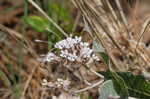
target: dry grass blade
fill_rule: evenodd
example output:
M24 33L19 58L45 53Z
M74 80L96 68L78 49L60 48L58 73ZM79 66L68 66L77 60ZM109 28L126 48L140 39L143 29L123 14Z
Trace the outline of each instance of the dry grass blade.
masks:
M123 21L126 26L128 25L126 17L120 4L119 0L115 0L119 10Z
M136 50L144 34L146 30L150 23L150 18L148 18L143 25L143 27L140 33L139 32L140 36L140 37L136 46L135 50Z
M84 17L93 33L89 33L92 34L93 38L97 38L98 42L103 46L110 57L113 64L114 64L115 68L121 71L126 71L136 69L134 68L141 70L146 70L146 68L150 67L149 61L150 57L148 53L147 48L140 45L137 49L136 48L137 52L135 55L134 51L136 44L134 44L130 41L133 41L138 42L131 38L130 39L131 31L127 30L129 29L127 20L121 4L119 0L115 0L115 2L111 1L111 0L72 0L72 1L77 8L82 12L83 17ZM140 34L143 34L148 24L147 23L141 31L142 33ZM133 60L131 62L131 56ZM113 5L114 3L116 6ZM116 9L114 8L117 7ZM137 62L138 60L138 64Z
M4 26L5 25L0 24L0 30L6 33L8 33L8 35L12 37L23 46L26 50L27 51L32 55L32 57L36 58L35 59L35 61L38 57L37 53L36 53L30 45L30 42L25 39L26 38L21 35L19 35L21 34L17 32ZM25 97L25 95L30 83L35 72L39 66L39 64L36 65L36 63L34 67L33 65L32 72L28 75L24 72L26 71L21 71L25 73L22 74L28 76L27 80L26 80L24 88L23 87L22 95L20 99L24 99ZM37 63L39 62L37 61L36 61Z

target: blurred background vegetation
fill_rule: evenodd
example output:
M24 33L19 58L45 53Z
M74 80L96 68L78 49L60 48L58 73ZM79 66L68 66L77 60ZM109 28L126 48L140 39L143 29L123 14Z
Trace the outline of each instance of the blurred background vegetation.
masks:
M40 69L41 64L37 61L37 57L41 55L42 54L46 54L48 50L52 49L54 44L58 41L65 37L57 28L42 15L26 0L0 0L0 31L0 86L0 99L19 99L24 97L25 95L25 99L40 99L40 97L43 97L45 93L40 93L42 92L41 85L41 80L45 77L46 77L41 68ZM80 35L80 29L79 31L75 31L78 25L74 24L74 23L77 16L77 12L76 11L72 5L74 5L68 0L35 0L35 4L36 2L53 20L54 21L66 32L70 35L70 33ZM38 43L34 41L37 39L42 40L48 42L46 43ZM1 26L4 25L5 27Z
M47 78L51 75L44 69L44 65L36 60L40 55L45 54L50 50L53 50L53 47L56 42L66 37L58 28L57 28L34 7L30 4L29 4L28 0L0 0L0 99L51 99L50 96L54 95L45 89L42 89L41 83L43 78ZM81 14L74 6L71 2L71 0L34 0L37 5L42 8L47 15L62 28L67 35L71 36L78 35L82 35L84 39L92 43L91 39L89 39L89 35L84 31L85 28L83 24L83 20L81 18ZM149 0L142 0L144 1L140 9L132 10L127 9L125 5L123 6L129 23L133 23L133 28L134 34L142 28L141 22L142 24L146 18L141 15L146 15L149 11ZM81 99L96 99L91 97L97 96L97 93L90 95L92 94L86 93L81 94ZM150 41L148 31L146 35L146 32L144 42L148 45ZM131 9L134 4L134 0L126 0L130 2ZM106 63L108 63L108 56L104 53L103 55L106 60ZM35 40L41 40L44 42L35 42ZM103 67L101 63L101 69L105 70L104 65ZM132 76L131 74L126 76ZM111 83L113 82L108 82Z

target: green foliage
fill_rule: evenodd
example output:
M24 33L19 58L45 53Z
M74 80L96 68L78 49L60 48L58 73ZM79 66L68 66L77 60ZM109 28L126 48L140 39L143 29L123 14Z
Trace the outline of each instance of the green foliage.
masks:
M128 87L129 92L130 96L139 98L144 99L150 99L150 82L146 81L146 80L143 75L138 75L136 76L131 73L131 72L119 72L118 75L120 75L124 80L125 82L126 80L126 84Z
M3 82L3 83L6 87L11 88L12 96L13 94L13 99L19 99L21 95L21 91L19 83L19 76L17 72L18 71L15 71L13 66L10 64L5 65L7 66L7 69L9 73L8 77L0 68L0 78Z
M13 86L12 89L12 95L13 99L20 99L21 93L21 92L20 88L21 90L20 85L17 84Z
M0 69L0 78L3 82L6 87L10 87L11 85L11 81L10 83L9 79L4 72Z
M124 98L122 99L127 99L128 97L129 96L127 87L125 81L115 72L110 71L110 74L115 87L116 88L119 95L120 95L121 99Z
M65 2L64 1L56 2L54 1L56 0L49 0L45 1L44 5L44 9L50 17L52 17L55 21L59 20L66 21L72 21L72 18L70 13L70 9L67 8L68 4L68 2L63 3Z
M120 90L125 90L125 93L127 89L128 91L129 96L138 98L143 99L150 99L150 82L146 81L147 80L143 77L145 76L139 75L134 75L130 72L117 72L107 71L105 72L101 72L102 76L103 74L107 80L111 79L112 80L114 85L118 87L115 87L115 89L119 95L126 94L122 91ZM121 88L122 87L124 88Z
M65 31L69 32L68 33L72 32L73 26L73 19L70 13L70 9L67 8L68 1L67 3L64 3L64 1L57 2L54 0L45 0L44 1L40 1L36 2L38 1L35 2L40 5L40 6L51 18L53 20ZM37 31L40 32L44 32L45 34L48 38L48 44L49 42L48 46L50 49L54 47L53 46L57 41L61 40L64 36L50 21L42 17L38 16L28 16L24 17L26 23ZM26 11L25 15L27 15L27 5L26 3L25 13Z
M73 24L73 19L68 8L66 7L67 5L67 3L64 4L63 2L57 3L52 0L50 1L48 1L50 2L46 4L48 4L47 11L48 15L58 24L66 31L68 32L72 32Z
M25 17L25 22L35 29L35 30L39 32L43 32L47 29L45 28L49 28L49 24L50 25L48 21L46 19L39 16L28 16L30 17Z
M66 9L60 5L56 3L54 3L54 4L50 6L52 10L51 11L53 10L53 15L55 13L55 15L57 15L58 20L69 21L71 20L71 18L70 14L67 9ZM51 14L52 16L52 13ZM55 16L53 16L53 17L54 17Z
M114 96L119 96L115 90L113 83L113 81L111 80L107 80L109 81L106 81L102 84L104 85L101 85L99 89L99 93L100 95L98 99L108 99L108 97L109 95Z
M19 82L20 78L18 74L18 71L14 70L14 69L13 65L9 64L6 65L9 73L8 78L9 76L9 81L11 82L11 86L15 85Z
M21 95L21 89L19 84L20 76L18 74L18 70L16 71L13 66L14 65L9 64L5 65L7 66L7 69L9 73L8 77L10 82L11 82L11 86L10 86L12 93L14 99L19 99Z
M24 0L24 17L27 17L28 13L28 8L29 10L28 5L28 0Z
M88 99L93 99L93 97L91 96L89 96Z
M93 99L91 95L90 97L88 92L84 92L79 94L80 95L80 99Z
M108 66L109 63L109 56L104 52L100 52L100 54L104 61Z

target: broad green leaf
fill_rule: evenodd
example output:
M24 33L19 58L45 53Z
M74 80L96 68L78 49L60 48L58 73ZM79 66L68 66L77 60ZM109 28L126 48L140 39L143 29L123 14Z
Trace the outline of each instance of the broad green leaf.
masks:
M142 99L150 99L150 82L146 81L146 80L143 75L137 75L137 76L132 74L131 72L122 72L124 73L120 72L117 74L119 75L123 78L126 83L126 84L128 87L129 92L130 96Z
M113 83L113 81L111 80L107 80L109 81L106 81L103 83L104 84L100 86L99 91L99 95L100 95L98 99L108 99L108 98L110 95L116 97L114 96L119 96L115 90Z
M115 72L110 71L111 76L115 87L116 88L119 95L120 95L121 99L124 98L122 99L127 99L129 95L128 92L128 90L126 84L122 78Z
M47 29L45 28L49 28L49 23L46 19L39 16L28 16L30 17L26 17L24 18L26 23L30 25L32 27L37 31L39 32L43 32Z
M150 82L146 81L146 80L143 75L134 75L130 72L116 72L116 73L119 77L123 79L127 87L129 94L129 96L138 98L143 99L150 99ZM112 79L115 85L117 85L116 81L110 72L111 71L107 71L105 72L99 72L103 75L104 75L107 80ZM117 93L119 90L120 92L120 90L116 88Z

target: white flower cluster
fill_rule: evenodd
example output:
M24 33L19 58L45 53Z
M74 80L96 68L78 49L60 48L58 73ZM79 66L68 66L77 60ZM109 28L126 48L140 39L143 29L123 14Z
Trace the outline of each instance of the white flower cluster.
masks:
M40 61L45 62L50 62L54 60L59 60L60 58L61 57L68 59L68 60L73 62L75 61L80 62L84 62L82 61L92 59L98 61L99 61L99 58L94 54L92 49L89 47L89 43L85 42L84 43L81 39L81 37L77 37L77 36L74 38L69 37L56 43L54 47L60 49L60 55L59 55L60 57L56 56L54 53L50 52L42 59L41 57Z
M94 60L99 61L99 58L94 54L92 49L89 47L89 43L85 42L83 42L81 41L81 37L77 37L77 36L74 38L68 37L68 38L58 42L55 44L55 48L57 48L61 50L61 52L60 56L66 58L70 61L78 61L82 62L82 59L88 59L92 58Z
M76 44L80 43L81 41L81 37L77 37L77 35L74 39L70 37L68 37L68 38L58 42L55 44L55 48L64 49L64 48L68 49L72 47Z
M50 62L55 60L59 60L59 57L54 54L55 53L49 52L48 54L43 57L45 58L40 58L37 60L44 62Z
M60 78L58 78L56 82L49 82L45 79L43 79L42 85L45 86L51 87L54 88L62 88L67 91L69 87L69 85L72 83L68 80L64 80Z

